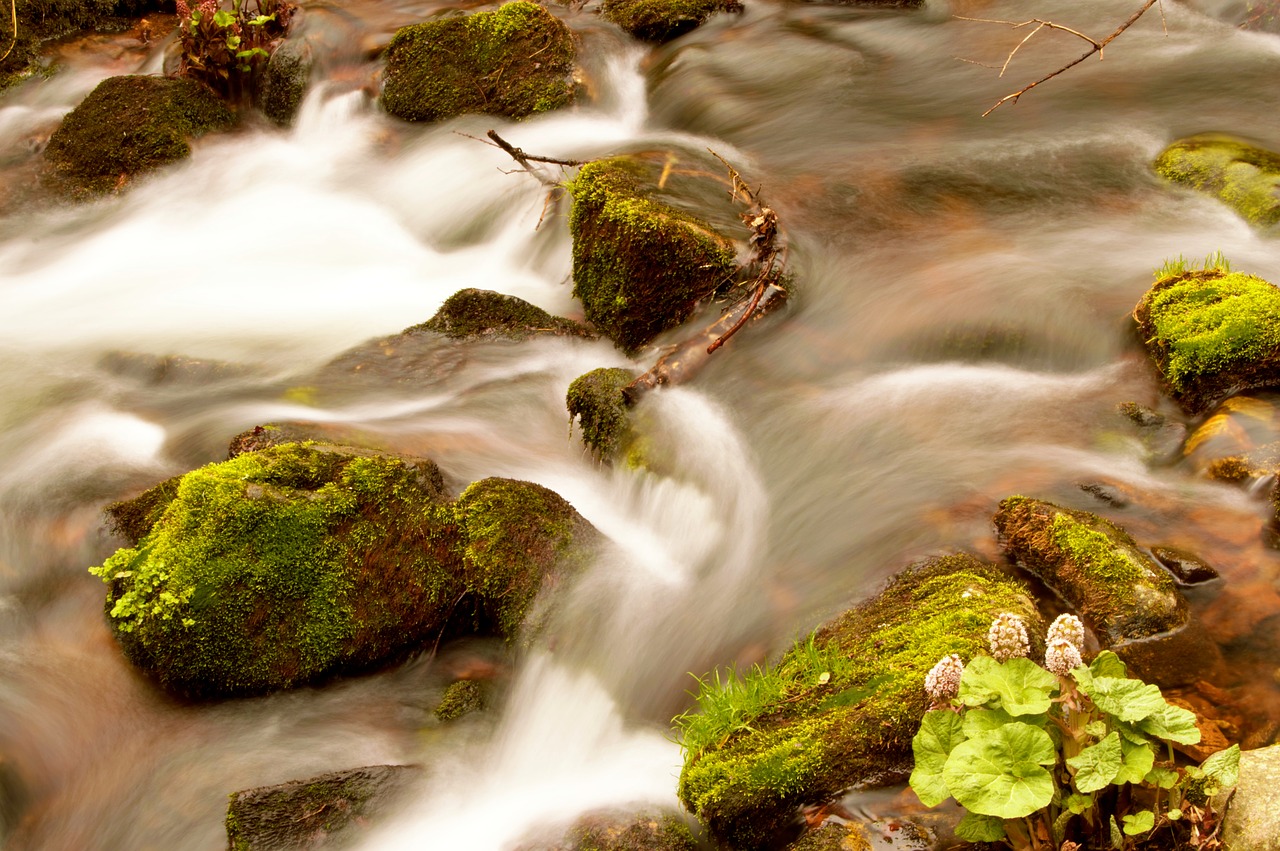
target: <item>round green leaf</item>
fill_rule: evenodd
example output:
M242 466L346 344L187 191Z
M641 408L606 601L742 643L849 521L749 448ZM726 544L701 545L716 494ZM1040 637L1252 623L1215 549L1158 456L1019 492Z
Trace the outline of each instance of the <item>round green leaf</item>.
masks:
M909 779L909 784L925 806L933 807L947 799L951 795L941 774L953 747L966 739L962 730L962 721L957 713L944 710L934 710L926 713L912 743L915 766Z
M1051 705L1051 696L1058 687L1057 677L1028 659L1019 657L1000 663L989 657L979 656L969 663L962 677L958 698L968 706L984 706L994 697L999 699L999 708L1013 716L1034 715L1046 713Z
M1048 805L1055 793L1052 775L1043 766L1056 764L1056 751L1046 731L1016 721L962 742L953 749L944 766L943 778L952 796L970 812L1007 819L1024 817Z
M1122 766L1122 749L1119 733L1113 732L1101 741L1081 751L1079 755L1066 760L1067 764L1076 770L1074 781L1077 789L1085 795L1104 788L1111 783Z
M996 842L1006 837L1003 819L996 817L967 812L955 828L955 835L960 838L972 842Z
M1155 753L1150 744L1136 744L1121 738L1123 764L1111 782L1119 785L1125 783L1140 784L1154 766Z
M1135 814L1123 816L1123 831L1126 835L1134 836L1148 832L1154 827L1154 813L1149 810L1144 810Z

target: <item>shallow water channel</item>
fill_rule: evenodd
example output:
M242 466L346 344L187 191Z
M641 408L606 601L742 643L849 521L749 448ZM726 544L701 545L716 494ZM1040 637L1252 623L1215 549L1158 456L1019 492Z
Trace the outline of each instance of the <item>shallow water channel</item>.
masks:
M1266 740L1280 718L1274 659L1238 626L1280 617L1280 557L1260 534L1268 509L1261 496L1203 479L1191 459L1158 464L1116 406L1131 400L1182 418L1160 395L1131 334L1128 314L1165 258L1224 252L1235 268L1280 282L1280 244L1212 199L1162 184L1148 164L1167 142L1200 131L1230 131L1280 150L1280 37L1236 30L1232 3L1164 3L1093 59L983 118L994 101L1079 54L1081 41L1042 32L997 73L1024 31L952 17L1024 20L1029 5L1010 0L933 2L913 13L755 0L664 47L642 49L586 9L557 11L582 37L590 103L518 124L471 116L439 126L410 126L383 115L370 95L378 68L369 51L443 3L304 3L305 19L331 46L295 128L254 127L201 143L192 158L115 198L73 208L35 204L23 190L49 131L105 75L159 70L164 46L121 38L65 45L62 72L0 95L0 836L16 851L223 848L226 793L365 764L423 763L428 785L404 815L368 839L368 849L501 849L591 808L640 802L673 805L681 758L668 719L689 707L690 672L765 661L914 559L951 547L1000 558L989 519L999 499L1018 492L1104 513L1147 544L1168 543L1201 554L1224 578L1195 599L1232 666L1224 682L1248 707L1241 735ZM86 572L120 545L101 526L101 506L224 455L230 437L259 423L291 419L335 424L438 461L455 487L488 475L530 479L559 491L613 543L571 595L546 639L520 654L479 639L447 645L392 669L263 698L189 706L166 696L125 664L102 616L103 584ZM425 320L460 287L495 289L574 316L564 204L544 210L545 190L497 150L467 137L492 128L530 153L580 159L622 151L672 150L692 164L711 146L765 194L787 229L798 293L786 308L734 338L693 384L649 397L651 427L674 454L671 477L596 466L568 430L563 391L583 371L630 362L608 343L558 339L438 346L361 373L346 367L342 352ZM502 686L500 705L446 730L431 715L444 685L480 669ZM1033 13L1102 37L1138 7L1134 0L1044 0ZM1257 442L1279 438L1274 422L1253 423Z

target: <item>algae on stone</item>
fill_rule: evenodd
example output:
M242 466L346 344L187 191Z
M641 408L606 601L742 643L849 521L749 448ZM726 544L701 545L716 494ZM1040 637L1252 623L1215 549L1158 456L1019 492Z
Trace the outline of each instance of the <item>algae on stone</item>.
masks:
M1203 134L1173 143L1155 159L1154 167L1159 174L1169 180L1186 185L1219 198L1252 224L1266 226L1280 222L1280 155L1251 145L1241 140L1218 134Z
M269 118L278 125L285 126L292 124L300 107L308 87L315 62L311 43L304 38L288 38L272 51L262 74L261 85L256 93L257 106Z
M473 680L460 680L453 683L445 689L440 702L434 711L436 718L444 722L453 721L471 712L482 710L485 705L485 698L480 684Z
M398 30L387 49L382 104L389 114L411 121L438 121L470 112L517 118L561 108L572 101L575 90L573 78L576 49L571 31L543 7L526 0L517 0L494 11L435 19Z
M1132 312L1141 338L1171 397L1190 413L1201 413L1219 399L1243 390L1280 385L1280 289L1265 280L1248 274L1212 270L1188 272L1156 281Z
M551 314L517 297L475 288L466 288L448 297L434 316L426 322L406 330L410 332L420 329L434 331L455 339L473 339L493 336L522 340L538 334L591 337L591 332L581 324Z
M111 192L141 174L187 157L191 153L189 139L232 126L235 117L215 94L192 80L145 76L124 76L105 79L66 117L50 139L44 152L45 166L43 180L54 189L78 199Z
M1006 611L1021 615L1034 636L1042 631L1036 607L1022 583L966 554L934 558L903 571L880 594L842 615L799 643L774 666L723 681L705 677L697 699L699 711L679 717L686 756L678 791L681 801L720 837L743 849L765 848L801 805L826 802L853 784L894 783L906 777L912 765L911 741L928 706L923 684L928 670L943 656L957 652L964 660L986 651L986 633L995 616Z
M633 159L622 157L595 161L583 166L567 187L573 198L570 220L573 249L574 295L582 301L586 318L629 354L634 354L660 333L676 326L689 317L698 302L732 279L736 269L733 243L693 216L655 199L644 185L644 168Z
M656 43L666 42L686 33L701 25L711 15L719 11L741 12L743 7L739 0L604 0L600 10L602 16L639 40Z
M591 448L600 458L609 459L616 455L631 439L630 416L623 390L636 377L632 371L621 368L598 368L580 376L571 383L566 393L566 406L571 420L577 419L584 444Z
M1124 530L1096 515L1021 496L1012 496L1002 501L993 519L1003 547L1015 560L1061 595L1079 614L1105 647L1177 630L1189 621L1188 605L1169 574L1147 554Z

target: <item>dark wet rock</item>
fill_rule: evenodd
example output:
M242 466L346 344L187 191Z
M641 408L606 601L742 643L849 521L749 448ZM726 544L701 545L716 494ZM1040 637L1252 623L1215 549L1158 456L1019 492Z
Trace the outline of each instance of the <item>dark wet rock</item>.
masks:
M1090 482L1078 484L1079 489L1105 504L1119 508L1123 508L1129 505L1129 498L1121 488L1113 484L1105 482Z
M1241 752L1238 781L1233 794L1225 791L1214 803L1215 811L1225 812L1221 832L1223 851L1280 851L1280 744Z
M521 627L538 592L584 562L595 531L559 496L535 484L495 478L475 482L456 502L446 499L435 464L332 445L288 443L242 454L184 475L164 510L157 509L167 492L135 507L127 529L136 536L144 519L156 518L149 532L93 570L109 586L106 607L111 625L128 658L174 692L198 698L257 693L304 683L329 674L379 664L450 631L494 627L510 638Z
M356 429L341 423L326 423L299 421L260 424L233 437L228 446L227 457L231 459L248 452L258 451L290 443L315 442L354 447L367 450L378 450L382 448L370 440L363 439ZM433 489L442 492L444 487L442 474L436 464L421 458L418 462L421 474L430 477Z
M1155 160L1154 167L1159 174L1167 179L1215 196L1251 223L1260 226L1269 226L1280 221L1280 155L1254 146L1242 140L1219 134L1203 134L1179 141L1166 148Z
M519 298L487 290L468 288L451 295L430 320L409 330L419 329L433 331L455 339L471 339L487 337L503 337L521 340L538 335L595 337L589 329L577 322L553 315Z
M874 851L878 849L891 849L895 851L929 851L937 846L935 836L926 828L902 819L888 821L877 820L864 822L852 821L844 823L828 822L817 829L807 832L798 840L787 847L784 851Z
M823 5L846 6L869 8L883 8L914 9L923 7L925 0L801 0L805 2Z
M741 12L744 6L737 0L606 0L600 7L601 16L612 22L637 39L648 42L659 43L669 41L698 27L716 12Z
M113 374L130 377L154 386L180 386L205 384L246 375L249 370L240 365L224 361L203 359L177 355L162 356L124 351L114 351L106 354L99 361L99 366Z
M473 680L460 680L448 686L434 712L437 719L445 722L455 720L469 713L484 710L486 703L484 691L480 683Z
M544 8L535 3L518 0L493 11L439 18L398 30L387 50L382 104L389 114L411 121L437 121L472 112L517 119L569 105L574 96L575 41L569 29Z
M647 172L642 162L624 157L595 161L583 166L568 188L574 199L569 221L573 242L574 295L581 300L587 319L629 354L634 354L661 332L676 326L689 317L699 301L730 281L736 269L734 244L692 215L655 199L646 184Z
M1280 386L1280 290L1265 280L1246 274L1212 270L1190 272L1161 279L1145 294L1134 310L1139 335L1158 371L1165 391L1190 414L1201 413L1223 398L1249 389Z
M1044 627L1026 587L1000 570L965 554L934 558L905 570L877 595L825 625L765 670L755 669L744 676L764 694L775 695L756 716L738 717L708 711L683 718L682 728L686 758L678 791L681 800L712 832L738 849L771 847L802 805L825 803L852 786L889 784L905 779L912 766L911 741L926 710L925 675L940 658L954 652L967 659L986 650L986 635L992 621L1002 611L1022 615L1032 635L1041 635ZM698 701L705 709L724 694L713 687L705 687Z
M686 821L678 814L660 811L635 812L612 810L589 812L578 819L556 839L526 842L518 846L516 851L696 851L699 847Z
M1280 473L1280 440L1259 446L1250 451L1216 459L1210 463L1205 472L1209 478L1229 482L1245 484L1275 476Z
M1126 402L1118 406L1119 413L1135 425L1139 431L1139 437L1148 452L1148 462L1159 464L1171 463L1181 458L1183 445L1188 433L1186 424L1171 420L1166 416L1152 409L1133 402Z
M786 847L785 851L874 851L872 846L859 825L829 822L815 830L805 833L800 839Z
M224 103L208 89L191 80L146 76L124 76L105 79L66 117L51 138L44 152L44 181L55 190L75 198L85 198L114 191L141 175L190 156L190 139L232 126L235 119Z
M1055 591L1077 612L1104 648L1111 648L1137 670L1140 677L1164 686L1193 681L1222 662L1217 645L1210 641L1198 621L1192 620L1189 607L1170 574L1149 556L1123 529L1096 515L1016 495L1003 500L993 520L1007 554Z
M622 390L635 379L635 372L621 368L599 368L580 376L571 383L566 394L566 406L571 420L577 419L583 442L601 458L610 459L630 442L631 434L629 409Z
M18 0L15 6L18 22L16 39L13 35L8 9L4 13L3 42L9 53L0 63L0 91L33 75L45 73L47 61L40 52L45 42L85 30L128 26L120 18L137 16L156 11L173 12L173 0ZM10 49L10 38L15 38Z
M1154 546L1151 550L1154 557L1171 573L1178 584L1188 586L1205 583L1219 578L1219 571L1197 556L1177 548L1162 546Z
M313 47L305 38L290 38L281 43L272 53L264 70L257 96L257 105L266 116L279 125L286 126L291 125L300 107L310 82L314 62Z
M176 498L180 476L176 476L151 487L138 496L108 505L104 510L110 532L129 542L130 546L136 546L151 530L172 501Z
M360 827L391 809L422 777L422 768L412 765L381 765L334 772L308 779L232 793L227 807L226 824L229 851L287 851L335 846L334 835L342 833L342 843L351 842Z

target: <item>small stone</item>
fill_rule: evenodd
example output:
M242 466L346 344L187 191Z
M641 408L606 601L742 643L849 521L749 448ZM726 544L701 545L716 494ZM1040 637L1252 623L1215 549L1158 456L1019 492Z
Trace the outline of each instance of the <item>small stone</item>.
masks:
M1188 586L1205 583L1219 578L1219 571L1195 555L1179 549L1163 546L1155 546L1150 549L1153 555L1172 575L1178 584Z

